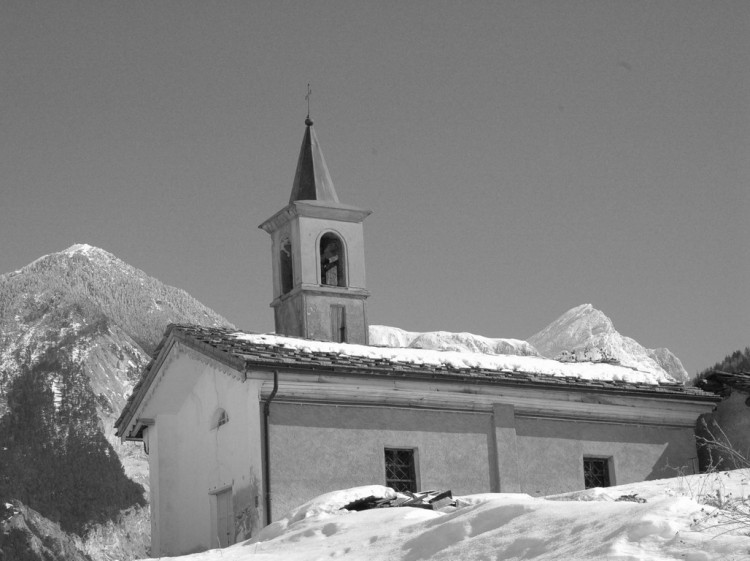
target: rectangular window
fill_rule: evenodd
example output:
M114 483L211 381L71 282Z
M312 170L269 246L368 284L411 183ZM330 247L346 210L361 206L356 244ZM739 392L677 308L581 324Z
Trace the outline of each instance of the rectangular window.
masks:
M417 492L417 487L416 474L414 453L414 449L407 449L385 448L385 458L386 486L398 491L405 492L403 491Z
M609 463L611 459L607 458L583 457L583 465L585 489L597 487L609 487L611 484Z
M331 308L331 335L333 342L347 342L346 325L346 318L344 306L338 305L333 305Z

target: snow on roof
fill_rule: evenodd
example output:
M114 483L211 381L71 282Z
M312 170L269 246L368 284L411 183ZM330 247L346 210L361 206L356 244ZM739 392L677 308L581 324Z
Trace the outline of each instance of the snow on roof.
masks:
M293 349L310 354L331 354L429 367L444 367L451 370L477 369L504 372L520 372L567 378L576 378L588 380L601 380L653 385L664 384L674 384L674 381L664 374L636 370L622 366L604 363L566 363L539 357L511 355L490 355L479 353L402 348L382 347L317 341L287 337L270 334L249 334L241 332L234 332L229 335L239 341L246 341L254 344L276 346Z

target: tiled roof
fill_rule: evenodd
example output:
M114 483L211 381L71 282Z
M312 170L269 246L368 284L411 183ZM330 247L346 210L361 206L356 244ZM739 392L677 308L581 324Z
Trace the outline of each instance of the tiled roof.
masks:
M133 407L146 382L163 346L170 336L203 353L239 371L252 368L267 369L289 368L298 371L308 371L318 373L345 374L454 380L480 380L485 383L508 385L546 386L552 389L574 389L582 391L600 391L713 401L718 398L697 388L684 386L678 383L665 383L653 384L629 382L618 380L593 380L570 376L554 376L530 372L467 367L456 368L444 363L434 364L403 362L377 356L362 356L333 352L317 352L300 346L279 344L288 338L275 337L268 344L242 338L243 332L219 327L206 327L195 325L172 324L168 328L162 341L154 353L154 360L147 366L116 423L118 429Z

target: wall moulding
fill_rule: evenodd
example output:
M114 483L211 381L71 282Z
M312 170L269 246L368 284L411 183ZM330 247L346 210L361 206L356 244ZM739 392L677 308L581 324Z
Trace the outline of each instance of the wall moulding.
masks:
M415 408L484 413L491 413L496 405L510 405L514 407L516 416L592 421L601 421L610 423L669 426L674 427L694 427L696 415L711 411L711 404L684 402L673 403L669 400L654 398L619 396L616 402L594 403L573 391L560 392L559 399L553 399L548 390L511 388L502 392L494 391L465 393L460 386L453 389L427 383L412 383L394 382L378 384L368 380L328 380L322 385L319 380L305 381L281 376L275 402L383 407L384 402L393 407ZM265 381L261 388L261 398L266 400L272 389L272 383Z

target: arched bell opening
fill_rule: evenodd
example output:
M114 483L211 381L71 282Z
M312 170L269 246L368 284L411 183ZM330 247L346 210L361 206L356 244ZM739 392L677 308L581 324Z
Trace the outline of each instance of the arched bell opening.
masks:
M323 235L320 240L320 285L346 287L346 261L343 241L335 234L329 232Z
M279 256L280 262L281 294L285 294L291 291L293 287L293 277L292 254L292 247L291 242L287 239L283 239Z

